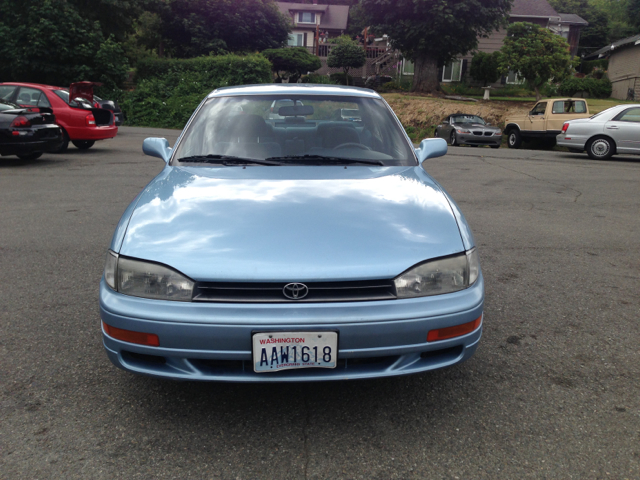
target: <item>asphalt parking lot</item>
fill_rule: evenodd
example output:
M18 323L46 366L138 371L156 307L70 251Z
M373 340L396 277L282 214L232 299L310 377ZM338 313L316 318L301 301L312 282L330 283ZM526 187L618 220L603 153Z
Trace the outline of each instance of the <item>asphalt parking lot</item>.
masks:
M164 167L162 161L141 154L142 140L148 136L166 136L173 145L178 132L122 127L117 138L83 152L71 147L67 153L25 162L6 156L0 162L0 479L48 479L363 478L512 479L517 478L638 479L640 470L640 157L618 157L606 162L590 161L586 156L555 152L478 148L452 148L447 156L427 161L427 169L456 199L474 230L486 281L485 331L477 354L465 364L427 374L374 381L287 385L246 385L180 383L135 376L112 367L102 349L98 310L98 286L107 247L118 219L132 198Z

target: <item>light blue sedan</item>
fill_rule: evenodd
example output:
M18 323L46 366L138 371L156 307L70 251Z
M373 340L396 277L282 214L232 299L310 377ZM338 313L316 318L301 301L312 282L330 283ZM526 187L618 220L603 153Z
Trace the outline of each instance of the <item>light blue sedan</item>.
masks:
M145 139L143 152L164 160L167 167L132 201L119 222L111 242L100 287L100 308L104 346L113 364L128 371L162 378L243 382L285 382L374 378L416 373L454 365L473 356L482 333L484 286L474 239L467 222L454 201L421 166L425 160L447 154L447 144L443 139L424 140L415 150L393 111L376 92L350 87L282 84L223 88L214 91L200 104L172 149L164 138ZM274 118L270 111L273 104L282 104ZM357 120L342 118L346 108Z

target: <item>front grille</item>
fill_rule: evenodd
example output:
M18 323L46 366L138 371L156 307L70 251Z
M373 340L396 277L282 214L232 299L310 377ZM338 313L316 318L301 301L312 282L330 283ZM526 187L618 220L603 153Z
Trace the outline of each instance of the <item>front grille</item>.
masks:
M492 136L493 134L493 132L489 131L488 132L484 132L484 135L487 136Z
M481 136L483 135L483 131L473 131L473 134L477 136Z
M305 284L308 288L308 295L302 299L292 300L286 297L282 291L287 283L235 283L231 282L201 283L195 284L193 302L241 303L314 303L393 300L397 298L394 283L388 280L379 281L330 282L314 282Z

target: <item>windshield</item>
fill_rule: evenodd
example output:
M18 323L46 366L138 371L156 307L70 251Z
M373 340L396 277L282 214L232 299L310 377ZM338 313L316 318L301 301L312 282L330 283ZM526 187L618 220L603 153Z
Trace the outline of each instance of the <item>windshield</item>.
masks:
M202 157L219 161L220 157L263 161L252 165L278 165L287 162L293 164L356 164L340 160L355 160L359 163L381 165L417 165L414 150L391 112L384 102L379 99L324 95L320 96L306 95L289 96L277 95L215 97L208 100L187 130L175 153L173 164L180 165L185 163L202 162Z
M480 117L475 115L454 115L456 116L452 116L453 123L471 123L483 125L487 123Z

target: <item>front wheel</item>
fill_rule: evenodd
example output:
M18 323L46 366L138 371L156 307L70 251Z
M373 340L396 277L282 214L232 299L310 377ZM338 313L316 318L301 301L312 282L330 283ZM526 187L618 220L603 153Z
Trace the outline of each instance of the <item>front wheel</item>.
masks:
M522 143L522 139L521 135L519 131L515 129L509 131L507 143L509 148L513 148L516 149L520 148Z
M95 141L72 141L73 145L77 147L78 149L82 150L86 150L92 147L95 143Z
M450 138L450 145L452 146L456 146L458 145L457 140L457 138L455 130L453 131L452 132Z
M610 158L614 154L615 150L615 145L611 139L606 137L597 137L590 140L587 144L587 152L590 158L596 160L606 160Z
M37 152L35 153L26 154L22 154L16 155L22 160L34 160L39 158L44 154L41 152Z

